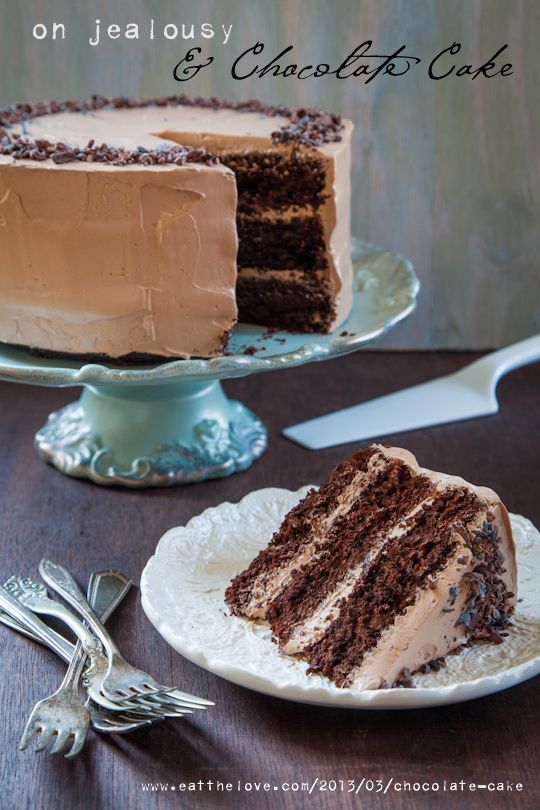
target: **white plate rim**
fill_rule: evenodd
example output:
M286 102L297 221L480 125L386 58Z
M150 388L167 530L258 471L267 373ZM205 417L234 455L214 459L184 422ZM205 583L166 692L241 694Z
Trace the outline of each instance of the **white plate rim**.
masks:
M169 645L188 660L215 675L235 684L269 696L301 703L337 708L358 709L411 709L453 704L463 702L496 693L526 681L540 674L540 655L500 672L449 685L427 688L394 688L382 690L363 690L342 689L329 691L332 687L314 688L307 677L305 688L295 684L279 684L264 675L256 676L242 668L208 655L187 639L180 639L176 628L155 607L152 597L152 577L161 553L176 536L179 529L188 528L191 523L207 513L215 512L224 507L236 507L255 494L269 497L277 493L295 494L300 499L311 486L306 486L293 493L283 488L269 487L249 493L237 503L225 502L216 507L210 507L190 520L185 527L174 527L167 531L160 540L142 572L140 585L142 607L148 618ZM527 520L519 516L511 515L512 519Z

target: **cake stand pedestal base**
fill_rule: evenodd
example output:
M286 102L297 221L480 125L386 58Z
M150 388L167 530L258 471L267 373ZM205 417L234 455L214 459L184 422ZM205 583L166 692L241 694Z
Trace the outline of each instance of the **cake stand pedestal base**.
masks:
M79 401L51 414L45 426L36 434L35 443L41 457L67 475L89 479L97 484L142 487L175 485L223 477L247 468L266 450L267 434L264 425L253 413L240 403L227 398L218 380L202 382L185 382L162 385L86 386Z

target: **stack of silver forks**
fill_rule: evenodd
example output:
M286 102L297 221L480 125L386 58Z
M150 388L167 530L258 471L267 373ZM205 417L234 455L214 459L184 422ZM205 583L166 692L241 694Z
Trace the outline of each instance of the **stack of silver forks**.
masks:
M19 749L24 750L35 735L40 734L35 751L42 751L52 742L51 753L63 752L68 759L76 756L84 746L90 725L95 731L106 733L126 733L167 718L180 717L215 704L209 701L159 683L147 673L132 666L121 655L104 623L126 595L132 583L122 574L112 570L94 573L90 577L86 598L67 569L47 559L43 559L38 569L45 582L80 614L81 620L62 603L49 598L45 585L26 577L11 577L0 589L0 622L9 627L49 647L69 664L59 689L36 704L28 719L19 744ZM64 622L78 638L76 645L43 622L37 614L54 617ZM80 681L86 690L87 698L83 704L79 695Z

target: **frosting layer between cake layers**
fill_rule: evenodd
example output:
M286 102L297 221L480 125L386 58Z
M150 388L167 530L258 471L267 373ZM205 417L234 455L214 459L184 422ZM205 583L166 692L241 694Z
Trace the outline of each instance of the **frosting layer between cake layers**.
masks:
M299 330L328 331L347 317L352 302L349 232L350 123L340 124L339 140L315 145L290 138L276 143L275 134L291 128L290 116L256 110L174 103L98 104L90 108L3 117L5 135L0 156L0 340L52 352L117 357L151 356L168 357L209 356L221 353L237 317L237 297L242 319ZM239 270L237 274L237 185L239 190L238 229L240 236Z
M507 512L494 491L469 484L460 478L422 469L408 451L374 445L338 467L318 492L312 491L287 517L267 548L234 580L225 597L235 614L269 622L283 652L308 659L311 671L324 673L339 685L365 689L391 685L470 640L500 640L516 600L515 551Z

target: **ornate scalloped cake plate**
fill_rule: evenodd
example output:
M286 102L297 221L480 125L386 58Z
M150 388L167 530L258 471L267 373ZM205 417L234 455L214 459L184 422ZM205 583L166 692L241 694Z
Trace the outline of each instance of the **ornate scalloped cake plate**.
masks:
M520 601L507 638L500 645L486 644L466 649L447 658L447 665L438 672L413 677L415 688L362 691L338 688L323 676L306 675L307 663L280 653L268 627L231 616L224 602L224 591L229 583L267 543L287 512L306 494L308 486L294 492L284 489L268 488L252 492L236 504L226 503L206 510L183 527L174 528L164 535L143 573L141 581L142 605L149 619L172 647L191 661L226 680L268 695L305 703L356 709L416 708L456 703L492 694L520 683L540 673L540 595L537 584L540 567L540 534L528 519L515 515L511 516L517 546Z

